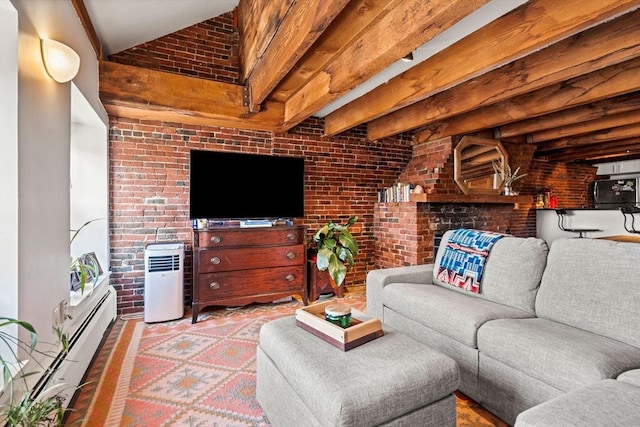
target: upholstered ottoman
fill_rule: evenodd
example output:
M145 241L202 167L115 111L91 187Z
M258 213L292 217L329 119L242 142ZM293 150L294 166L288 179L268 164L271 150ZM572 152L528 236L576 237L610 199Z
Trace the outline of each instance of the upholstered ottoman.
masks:
M384 328L385 335L346 352L340 350L296 325L295 316L273 320L261 327L257 352L257 399L271 424L275 426L374 426L383 425L456 426L456 402L452 392L457 389L459 380L458 368L454 360L430 348L397 331Z

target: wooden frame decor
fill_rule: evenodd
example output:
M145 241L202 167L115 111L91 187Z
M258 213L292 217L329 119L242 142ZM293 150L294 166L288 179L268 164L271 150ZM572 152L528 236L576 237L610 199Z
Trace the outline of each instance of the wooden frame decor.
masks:
M92 280L97 277L103 274L103 271L97 258L95 252L89 252L91 253L86 253L82 255L80 259L83 265L87 267Z
M503 170L504 177L504 170L508 164L508 155L502 144L498 140L465 135L454 149L454 180L462 191L466 194L500 194L503 182L494 169L494 164Z
M79 291L81 287L80 282L81 284L81 276L78 267L70 272L70 290L76 292L74 291Z
M83 283L82 277L84 273L84 284L91 282L95 283L99 276L103 274L103 271L94 251L89 253L86 253L77 258L77 262L72 265L70 275L70 285L71 291L78 291L83 287L82 283Z

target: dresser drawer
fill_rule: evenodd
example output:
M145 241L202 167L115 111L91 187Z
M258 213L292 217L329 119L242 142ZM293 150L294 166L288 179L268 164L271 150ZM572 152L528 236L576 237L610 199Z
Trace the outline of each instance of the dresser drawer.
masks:
M301 244L293 246L263 247L212 249L199 250L199 273L236 270L299 265L305 263L305 246Z
M200 285L199 295L202 300L211 301L228 298L233 298L287 291L297 292L303 287L304 279L304 266L293 266L272 268L199 274L199 281Z
M213 305L241 306L256 302L265 303L296 294L302 298L304 305L308 304L307 286L306 239L306 227L297 225L284 225L271 227L240 228L231 226L216 228L194 230L192 265L192 323L196 323L199 313L203 308Z
M305 240L305 236L304 227L266 227L264 228L250 228L242 229L240 228L228 229L221 228L202 231L196 234L198 241L196 245L202 248L252 246L275 246L304 244Z

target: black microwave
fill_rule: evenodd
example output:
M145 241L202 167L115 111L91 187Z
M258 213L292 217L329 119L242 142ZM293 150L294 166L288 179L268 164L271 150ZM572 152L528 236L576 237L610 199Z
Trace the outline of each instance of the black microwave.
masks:
M640 202L638 188L639 178L622 178L620 179L599 180L594 182L594 207L598 209L618 209L627 206L639 206Z

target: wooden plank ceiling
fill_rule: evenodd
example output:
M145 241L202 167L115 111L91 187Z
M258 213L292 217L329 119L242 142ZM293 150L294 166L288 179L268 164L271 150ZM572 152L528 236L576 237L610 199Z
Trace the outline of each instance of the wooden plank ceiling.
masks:
M557 161L594 163L640 157L640 0L531 0L325 117L325 132L329 137L364 124L371 141L410 131L416 143L432 141L446 136L477 134L524 144L536 144L536 157ZM241 87L101 61L100 95L108 111L113 114L242 128L287 131L489 2L485 0L276 0L240 0L236 15L239 31Z

